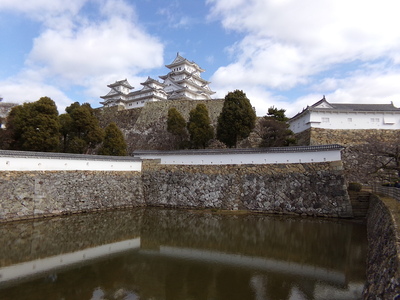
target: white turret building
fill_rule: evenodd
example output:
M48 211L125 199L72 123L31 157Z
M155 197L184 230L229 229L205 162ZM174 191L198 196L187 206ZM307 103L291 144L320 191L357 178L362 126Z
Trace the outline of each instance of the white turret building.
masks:
M201 73L205 71L199 67L196 63L191 62L179 55L179 52L172 63L165 66L171 71L167 74L159 77L163 82L148 77L146 81L142 83L143 89L136 91L132 91L134 88L128 83L127 79L118 81L107 86L111 89L107 95L100 97L104 100L100 103L105 107L118 106L124 109L130 109L144 106L146 102L168 100L209 100L214 93L209 87L210 82L201 78Z
M393 103L387 104L360 104L330 103L323 97L321 100L303 110L288 121L291 130L296 134L311 128L332 129L338 130L359 129L377 129L400 130L400 109L394 106Z

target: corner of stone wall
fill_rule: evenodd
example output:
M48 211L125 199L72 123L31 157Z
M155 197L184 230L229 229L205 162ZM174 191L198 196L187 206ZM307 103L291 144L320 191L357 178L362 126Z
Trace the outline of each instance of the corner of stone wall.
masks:
M302 146L306 146L311 145L311 129L308 129L299 133L295 134L295 137L297 141L297 145Z
M376 195L372 195L370 201L370 206L367 219L368 250L367 265L367 281L363 293L363 299L399 299L400 295L400 211L399 204L394 198L380 197Z
M339 171L344 169L343 166L343 164L341 160L339 161L333 161L329 163L331 170Z
M145 159L143 160L142 161L142 172L152 170L158 168L161 164L161 159Z

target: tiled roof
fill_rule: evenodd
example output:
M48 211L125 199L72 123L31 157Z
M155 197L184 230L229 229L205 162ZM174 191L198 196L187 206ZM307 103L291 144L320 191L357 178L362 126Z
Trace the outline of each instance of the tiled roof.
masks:
M290 118L289 122L293 121L304 114L308 111L332 111L353 112L391 112L391 113L395 112L400 113L400 108L394 107L393 103L387 104L367 104L345 103L331 103L326 101L325 97L314 104L306 108L291 118Z
M268 153L282 153L305 152L314 152L336 150L341 150L345 148L341 145L335 144L330 145L304 146L278 147L262 148L246 148L240 149L236 148L220 149L208 149L186 150L167 151L149 150L137 150L133 152L133 156L158 155L197 155L195 154L204 155L229 154Z
M393 104L348 104L334 103L330 103L330 104L334 109L350 111L395 111L400 112L400 109L395 107Z

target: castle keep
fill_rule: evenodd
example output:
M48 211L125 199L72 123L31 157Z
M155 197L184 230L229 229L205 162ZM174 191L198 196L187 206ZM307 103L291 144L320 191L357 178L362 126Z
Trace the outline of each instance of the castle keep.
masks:
M211 100L211 95L215 93L209 87L209 82L201 77L201 73L205 71L194 62L191 62L179 55L179 52L172 63L165 66L171 71L167 74L159 77L163 82L148 77L146 81L140 84L144 87L136 91L131 91L135 88L130 85L127 79L118 81L107 86L111 89L107 95L100 97L104 100L101 103L104 107L117 106L122 109L130 109L144 106L148 102L168 100Z

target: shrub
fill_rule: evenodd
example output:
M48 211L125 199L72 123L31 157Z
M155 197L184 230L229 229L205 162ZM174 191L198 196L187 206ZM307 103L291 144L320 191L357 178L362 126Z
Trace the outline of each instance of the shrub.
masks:
M355 182L350 182L348 186L348 190L350 191L354 191L358 192L362 190L362 184Z

